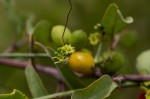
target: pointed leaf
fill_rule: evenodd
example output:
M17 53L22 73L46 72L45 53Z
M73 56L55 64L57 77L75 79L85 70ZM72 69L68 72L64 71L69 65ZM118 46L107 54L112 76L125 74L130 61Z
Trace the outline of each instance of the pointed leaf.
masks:
M83 85L79 78L73 73L71 69L67 66L56 65L56 66L58 70L62 76L65 82L70 89L74 89L83 88Z
M80 89L76 91L72 94L72 98L70 99L103 99L109 96L113 90L117 87L116 83L114 82L113 81L108 75L105 75L103 76L99 79L97 80L87 87L82 89Z
M30 66L30 65L26 67L25 72L27 80L28 85L30 90L33 97L38 97L42 96L47 95L47 92L43 85L41 80L40 79L38 75L32 66Z
M35 27L34 29L33 24L33 22L35 18L34 15L30 15L26 23L26 30L27 34L31 36L32 35L33 35Z
M51 26L49 22L44 20L43 20L39 22L38 22L35 27L34 34L35 35L33 35L35 40L45 45L49 45L50 33L49 34L50 26Z
M15 89L14 89L12 93L8 94L2 94L0 95L0 99L28 99L28 97L21 92Z
M120 10L119 10L117 5L113 3L113 4L110 5L107 9L104 16L103 17L101 21L101 26L104 26L104 29L107 34L111 34L112 32L116 33L120 31L122 29L128 24L133 22L133 18L131 17L124 18Z

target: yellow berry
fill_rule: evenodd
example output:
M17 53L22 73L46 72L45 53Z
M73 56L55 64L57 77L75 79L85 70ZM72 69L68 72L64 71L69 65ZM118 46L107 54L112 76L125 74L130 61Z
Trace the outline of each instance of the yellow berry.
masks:
M87 74L91 73L94 69L95 67L95 65L93 57L90 53L86 52L76 52L72 54L69 59L69 67L74 71L78 73Z

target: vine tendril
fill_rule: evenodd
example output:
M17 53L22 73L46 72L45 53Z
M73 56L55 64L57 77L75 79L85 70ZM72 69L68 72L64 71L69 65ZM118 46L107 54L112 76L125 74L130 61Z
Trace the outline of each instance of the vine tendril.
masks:
M69 16L72 10L72 5L71 0L69 0L70 9L67 15L67 17L64 30L62 36L63 44L65 44L64 39L65 32L69 18Z

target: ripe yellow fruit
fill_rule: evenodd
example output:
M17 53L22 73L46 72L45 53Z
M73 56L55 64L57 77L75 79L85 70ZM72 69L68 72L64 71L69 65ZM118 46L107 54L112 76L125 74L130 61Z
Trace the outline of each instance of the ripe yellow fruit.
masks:
M69 67L74 71L78 73L87 74L93 73L91 72L94 70L95 66L94 59L92 55L90 53L86 52L76 52L72 54L69 59Z

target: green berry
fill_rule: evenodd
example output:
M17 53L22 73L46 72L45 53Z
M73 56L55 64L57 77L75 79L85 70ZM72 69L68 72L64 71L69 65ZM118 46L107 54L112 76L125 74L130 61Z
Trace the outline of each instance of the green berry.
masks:
M145 74L150 74L150 50L148 50L143 52L137 57L136 62L136 66L137 70L139 73L144 75Z
M67 27L64 34L64 38L63 36L64 40L64 43L62 38L63 32L65 27L61 25L56 25L58 26L55 26L52 28L51 35L52 40L54 43L55 44L58 46L62 46L64 44L62 43L68 44L69 39L71 35L71 33L69 29Z
M106 73L111 73L109 74L114 73L115 73L119 70L125 65L125 61L123 55L121 53L114 51L106 51L108 52L104 52L100 58L99 57L100 65L101 69Z
M78 30L74 31L71 35L71 36L69 40L69 44L70 44L75 47L76 50L79 50L83 48L87 45L88 38L86 33L82 30Z

